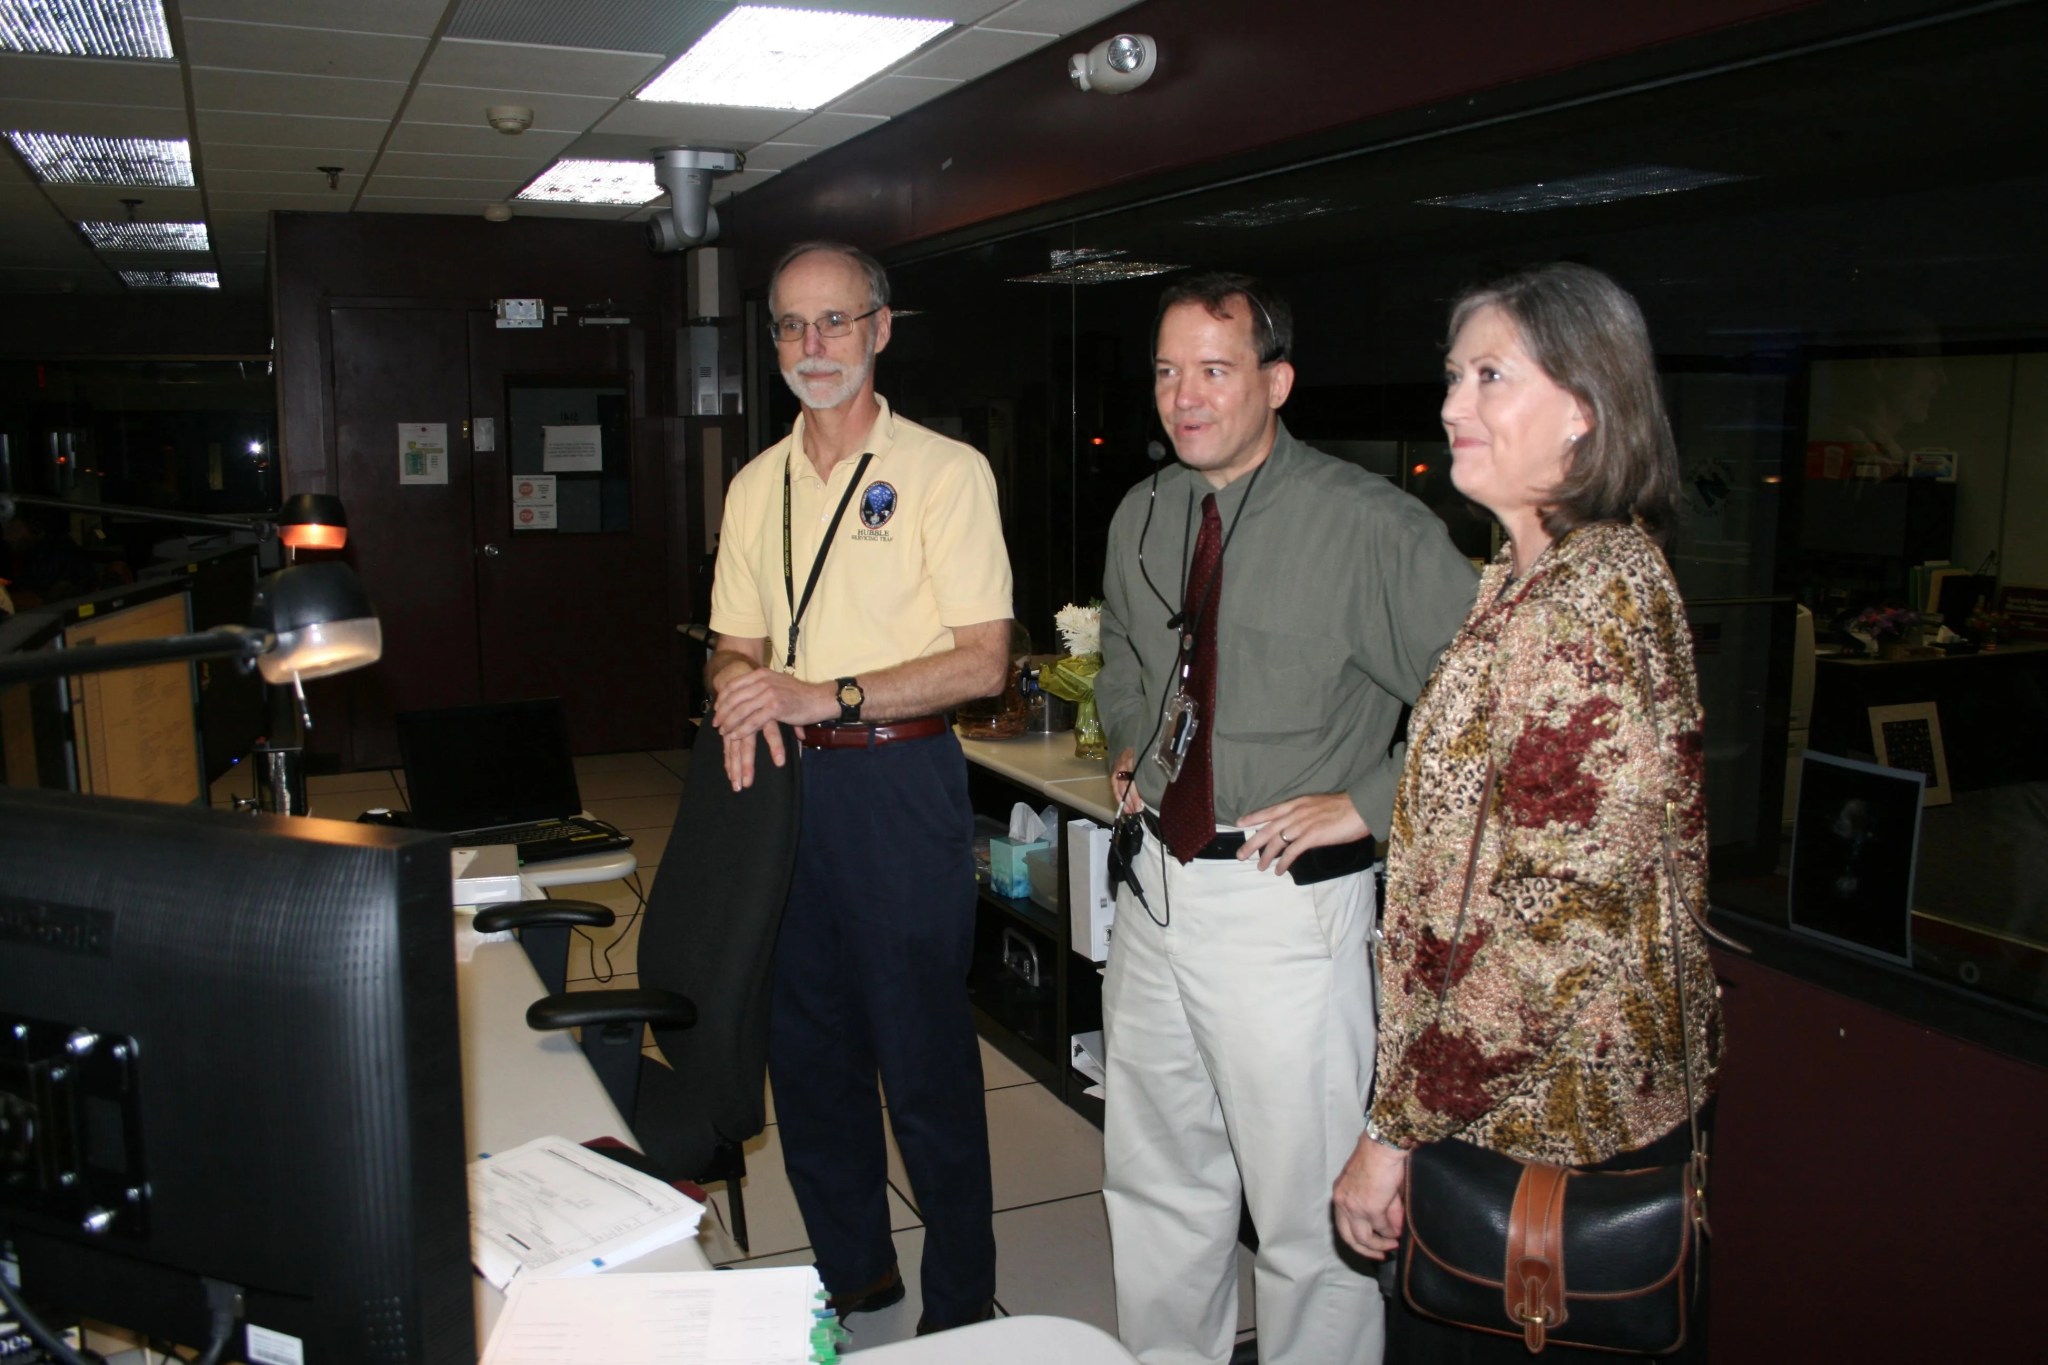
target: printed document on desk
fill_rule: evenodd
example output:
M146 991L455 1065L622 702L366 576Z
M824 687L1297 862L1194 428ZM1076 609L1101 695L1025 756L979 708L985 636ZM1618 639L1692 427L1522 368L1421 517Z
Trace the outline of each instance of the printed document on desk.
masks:
M834 1360L839 1334L825 1305L825 1292L813 1266L632 1274L568 1280L521 1280L513 1289L482 1357L482 1365L761 1365L795 1365Z
M672 1186L559 1136L548 1136L472 1163L469 1174L473 1259L479 1271L500 1290L517 1281L593 1274L695 1236L705 1207Z

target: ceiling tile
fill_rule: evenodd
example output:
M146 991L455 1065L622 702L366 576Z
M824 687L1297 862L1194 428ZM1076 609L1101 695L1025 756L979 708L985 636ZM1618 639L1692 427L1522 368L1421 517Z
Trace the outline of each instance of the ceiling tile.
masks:
M192 66L410 82L428 45L426 38L195 19L184 24L188 60Z
M423 123L406 120L394 132L389 150L458 155L502 155L506 146L514 140L481 123L469 126ZM531 155L545 160L553 157L576 139L570 132L530 131L517 138L522 155Z
M413 177L443 177L474 179L492 179L511 176L523 183L552 160L551 155L503 156L474 156L388 151L377 162L377 174ZM506 146L519 147L525 140L502 139Z
M352 196L325 190L323 177L322 187L318 191L301 194L235 191L209 192L209 202L217 209L230 212L242 212L270 209L283 211L344 212L350 208Z
M623 161L647 161L652 147L660 144L657 140L644 137L604 134L587 134L573 142L561 153L564 157L580 159ZM720 146L709 139L697 139L696 145L710 147ZM725 145L726 150L742 150L739 146Z
M827 106L830 112L875 115L890 117L897 116L961 85L959 80L928 77L891 75L879 77Z
M981 21L980 28L1063 35L1075 32L1130 7L1132 0L1017 0Z
M184 20L217 19L424 37L434 34L447 7L447 0L347 0L346 4L331 0L181 0L180 9Z
M396 114L407 89L405 82L246 72L197 67L191 71L195 104L200 111L231 111L296 115L313 114L331 118L388 119Z
M820 147L778 140L759 144L746 152L746 163L749 170L783 170L802 161L820 150Z
M957 80L970 80L998 69L1044 46L1050 39L1043 35L972 29L954 34L899 68L894 74L951 78Z
M777 141L803 144L819 148L832 146L879 126L888 120L878 117L838 113L817 113L786 129L777 136Z
M588 51L449 39L442 40L429 57L420 75L424 83L491 89L498 88L613 97L624 96L667 61L664 54Z
M359 173L368 169L372 155L364 148L312 147L248 145L209 140L202 148L204 170L209 187L220 184L216 177L223 171L301 171L324 165L339 165Z
M381 144L389 122L382 120L202 110L196 115L202 147L218 141L249 145L290 146L313 148L351 147L372 151Z
M381 169L372 177L364 199L393 197L413 199L440 196L491 201L506 199L523 187L533 173L510 175L491 178L413 177L387 174Z
M730 0L463 0L447 32L452 37L555 47L673 54L685 49L729 12Z
M615 96L588 97L562 94L421 84L406 106L405 117L408 122L487 126L486 108L502 104L525 106L535 111L531 130L582 132L603 116L618 102ZM492 131L493 135L510 142L513 136Z
M10 99L34 99L182 108L185 102L180 68L176 63L108 60L0 52L0 87Z
M53 185L44 188L50 200L65 217L72 221L101 220L108 221L126 218L129 210L121 201L125 198L141 199L139 215L155 221L198 221L204 214L204 202L198 189L155 187L140 188L72 185Z
M217 169L207 166L206 177L209 200L218 199L223 192L276 192L282 194L331 194L344 201L353 197L363 180L367 167L362 164L344 170L336 179L335 187L330 190L327 174L317 169L315 165L332 163L303 163L292 169Z
M703 142L713 144L731 143L742 146L774 136L804 117L801 112L627 100L590 130L594 133L647 137L649 146Z
M11 130L74 133L112 137L187 138L190 126L184 108L146 108L114 105L0 98L0 125Z

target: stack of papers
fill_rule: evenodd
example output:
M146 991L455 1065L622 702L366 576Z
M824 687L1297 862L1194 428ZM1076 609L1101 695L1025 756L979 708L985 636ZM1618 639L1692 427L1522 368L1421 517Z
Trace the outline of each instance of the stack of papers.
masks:
M725 1271L631 1273L567 1280L521 1279L514 1287L482 1357L482 1365L803 1365L835 1362L843 1335L826 1304L826 1294L813 1266Z
M478 1270L501 1290L523 1280L588 1275L695 1236L705 1207L674 1187L561 1137L549 1136L472 1163L469 1172L473 1259Z

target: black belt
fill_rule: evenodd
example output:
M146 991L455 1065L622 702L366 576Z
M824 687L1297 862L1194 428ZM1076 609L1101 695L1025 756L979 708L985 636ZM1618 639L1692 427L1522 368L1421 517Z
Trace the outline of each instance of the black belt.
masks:
M1374 862L1374 841L1370 836L1342 844L1321 846L1304 850L1297 855L1290 868L1290 874L1297 885L1309 885L1368 870ZM1193 856L1198 860L1235 859L1249 837L1242 831L1220 832ZM1164 844L1158 818L1152 810L1145 809L1142 818L1149 831Z

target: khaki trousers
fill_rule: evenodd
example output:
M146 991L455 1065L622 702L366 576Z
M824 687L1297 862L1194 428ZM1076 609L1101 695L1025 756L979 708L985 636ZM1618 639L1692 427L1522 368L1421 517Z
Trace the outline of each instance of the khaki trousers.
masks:
M1148 833L1138 871L1151 910L1120 890L1103 996L1106 1052L1105 1195L1112 1238L1120 1336L1145 1365L1222 1365L1232 1353L1237 1315L1236 1245L1242 1191L1260 1238L1254 1277L1257 1334L1262 1365L1378 1365L1383 1351L1383 1305L1371 1264L1340 1256L1330 1208L1332 1185L1362 1132L1377 1035L1368 956L1376 906L1369 872L1304 887L1247 862L1197 860L1181 866Z

